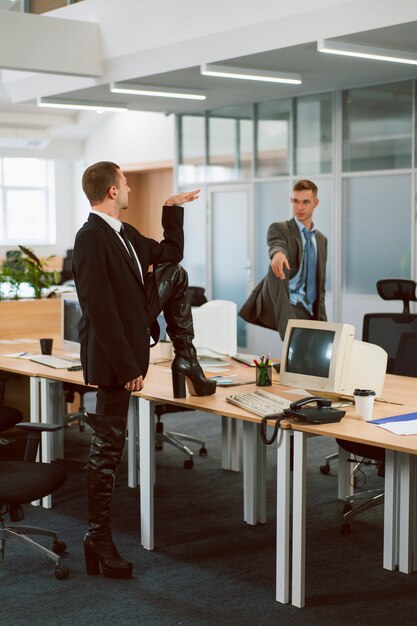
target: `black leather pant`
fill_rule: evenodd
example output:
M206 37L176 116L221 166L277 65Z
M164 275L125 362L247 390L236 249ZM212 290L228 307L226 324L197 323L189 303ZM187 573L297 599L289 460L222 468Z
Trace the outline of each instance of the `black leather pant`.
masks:
M111 503L116 471L121 459L125 443L130 392L122 386L108 387L99 386L97 393L96 414L89 414L88 421L94 432L92 438L87 470L88 512L89 534L102 537L111 537ZM193 328L191 310L187 295L188 283L188 275L180 265L166 264L156 267L154 272L146 277L146 284L151 314L153 321L163 310L167 325L167 329L174 346L182 346L185 341L189 341L192 346Z

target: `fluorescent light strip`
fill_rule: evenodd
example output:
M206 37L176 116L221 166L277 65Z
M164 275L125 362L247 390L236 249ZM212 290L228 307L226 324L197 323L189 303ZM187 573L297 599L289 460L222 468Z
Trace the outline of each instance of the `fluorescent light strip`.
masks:
M82 110L109 111L117 112L124 111L129 111L125 105L113 105L102 103L83 103L76 101L55 100L43 98L37 100L37 105L40 107L54 108L67 109Z
M150 86L125 84L121 83L112 83L110 86L110 92L115 93L137 95L156 97L172 98L196 100L206 100L206 96L201 93L182 91L174 89L154 87Z
M319 40L317 43L317 50L324 53L375 60L405 64L417 65L417 53L397 50L374 47L328 40Z
M223 66L212 64L203 64L200 69L200 74L207 76L213 76L225 78L229 78L267 82L291 84L302 84L301 76L297 74L282 72L278 72L254 69Z

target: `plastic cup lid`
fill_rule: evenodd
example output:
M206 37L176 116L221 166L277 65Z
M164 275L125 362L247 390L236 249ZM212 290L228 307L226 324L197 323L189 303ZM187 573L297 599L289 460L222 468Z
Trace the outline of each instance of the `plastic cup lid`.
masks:
M364 389L355 389L353 395L360 396L369 396L376 395L374 390Z

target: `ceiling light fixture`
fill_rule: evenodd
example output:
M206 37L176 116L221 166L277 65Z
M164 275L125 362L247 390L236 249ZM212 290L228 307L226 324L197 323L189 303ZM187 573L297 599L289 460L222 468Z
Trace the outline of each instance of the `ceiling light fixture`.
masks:
M386 48L375 47L329 40L319 40L317 43L317 51L325 53L368 59L406 64L417 65L417 53Z
M98 112L111 111L115 112L128 111L126 105L120 105L107 103L83 101L76 101L53 98L42 98L37 100L37 106L42 107L67 109L82 110L94 110Z
M258 81L277 83L295 84L297 85L302 83L301 75L292 73L271 71L249 68L245 68L226 66L211 64L202 64L200 70L201 75L219 77Z
M127 83L112 83L110 86L110 92L115 93L137 95L146 96L184 99L199 100L206 100L206 96L202 92L190 91L167 87L163 87L148 85L138 85Z

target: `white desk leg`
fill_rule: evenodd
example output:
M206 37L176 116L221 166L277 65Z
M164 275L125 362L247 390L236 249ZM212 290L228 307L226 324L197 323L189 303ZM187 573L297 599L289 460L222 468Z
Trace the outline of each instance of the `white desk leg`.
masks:
M40 378L41 398L41 422L48 423L52 422L51 416L50 385L48 379ZM50 463L53 459L53 454L52 433L42 432L41 435L41 460L45 463ZM52 499L50 494L42 499L42 506L46 508L51 508L52 504Z
M244 421L243 424L243 474L244 496L244 521L251 525L256 525L258 514L257 477L257 456L258 449L257 444L258 432L256 423Z
M257 486L256 490L257 498L257 519L258 523L266 523L267 512L266 511L266 446L260 436L260 427L258 424L256 437L257 447L257 459L256 470Z
M30 377L30 421L35 423L40 422L40 389L39 378L35 377ZM30 502L34 506L40 506L42 500L37 500ZM37 460L41 459L40 458L40 451L38 450L37 456Z
M35 377L30 377L30 422L40 422L40 398L39 379Z
M412 496L412 519L411 523L412 533L412 570L413 572L417 571L417 505L416 498ZM415 456L416 455L412 455L412 493L415 494L417 486L417 460Z
M154 550L154 487L155 465L155 434L154 413L150 402L142 398L139 398L139 443L140 451L139 455L140 465L140 496L141 538L141 542L144 548L150 550Z
M239 420L224 416L221 416L222 451L222 469L235 471L239 471L240 467L240 451L239 428Z
M289 557L290 535L290 447L291 430L278 430L277 457L277 493L276 534L276 601L283 603L289 603Z
M131 396L129 405L128 418L128 443L127 441L128 449L128 486L133 488L138 486L138 424L139 402L139 397Z
M348 459L353 456L348 452L339 446L338 447L338 499L343 500L348 496L352 495L354 492L353 480L350 480L352 464L348 462Z
M292 566L292 605L302 608L305 604L305 556L306 512L306 435L302 432L295 431L294 436L293 488L293 536L292 545L293 549Z
M411 525L414 517L412 513L413 509L413 505L412 501L414 497L414 493L412 489L412 474L413 464L412 462L411 455L405 454L401 454L400 478L401 483L400 490L400 508L399 531L399 570L404 573L410 573L412 570L413 552L411 539L412 535Z
M384 492L384 537L383 560L383 568L393 571L398 563L398 556L397 552L398 544L398 512L399 508L398 489L398 476L397 472L398 466L398 455L394 451L386 449L385 454L385 469Z

